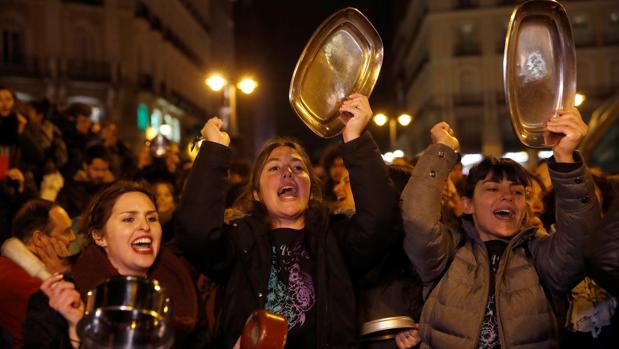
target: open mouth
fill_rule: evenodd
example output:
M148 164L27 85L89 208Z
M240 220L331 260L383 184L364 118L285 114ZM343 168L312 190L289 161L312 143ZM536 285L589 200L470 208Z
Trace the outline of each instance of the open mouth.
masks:
M513 220L514 216L515 216L514 211L513 211L509 209L499 209L494 211L493 212L494 216L500 220L509 221Z
M134 251L139 254L153 254L154 252L152 241L152 238L148 237L141 237L134 240L131 244L131 246Z
M278 196L281 198L292 198L297 197L297 188L293 186L282 186L278 191Z

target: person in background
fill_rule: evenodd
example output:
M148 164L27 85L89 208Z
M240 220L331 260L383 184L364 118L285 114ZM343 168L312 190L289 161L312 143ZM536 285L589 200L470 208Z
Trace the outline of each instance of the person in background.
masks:
M86 151L82 170L78 171L71 180L66 183L60 191L57 197L57 202L64 207L72 218L80 216L84 208L94 195L106 185L114 180L113 176L109 170L109 159L107 151L102 145L95 145L89 147Z
M154 183L151 187L151 192L155 198L158 210L159 218L162 228L162 242L164 243L172 241L174 237L174 214L177 205L177 201L173 184L169 182L161 181Z
M10 224L18 208L29 199L38 196L38 190L32 174L27 171L26 163L42 163L43 156L40 149L25 132L28 121L26 117L16 111L17 100L13 91L7 87L0 86L0 244L10 235Z
M110 169L116 179L128 179L136 170L135 157L128 147L119 138L119 133L117 124L114 122L107 122L103 124L100 133L101 143L107 150L110 158Z
M330 144L325 150L321 158L321 163L323 166L327 175L326 181L324 184L325 202L332 202L338 199L334 195L333 188L341 179L346 169L344 163L341 153L336 144Z
M61 171L65 179L72 178L76 172L80 170L86 156L85 152L88 146L92 144L96 139L94 135L91 131L91 120L92 108L90 105L82 103L72 103L64 113L67 121L65 130L61 128L66 143L68 155L68 161Z
M299 144L287 138L274 138L264 145L256 160L244 201L239 203L237 216L224 223L225 184L231 155L229 135L222 130L223 120L211 118L202 129L203 142L182 195L177 213L179 242L186 257L208 277L221 284L220 295L222 302L219 339L222 347L231 348L237 342L247 319L256 309L263 309L286 316L288 323L287 348L342 348L356 340L355 302L351 274L369 269L383 254L391 239L380 234L397 208L397 196L388 183L382 158L374 140L364 130L372 114L367 97L355 94L344 101L340 109L345 126L342 134L344 143L340 148L350 175L357 211L351 218L337 223L330 221L326 208L321 202L321 185L312 174L309 157Z
M383 233L393 235L395 240L378 264L365 274L355 279L355 289L357 296L359 328L366 322L397 316L407 316L418 322L423 304L421 281L407 257L402 247L404 234L401 222L401 216L397 208L394 221L385 228ZM395 344L398 349L411 348L419 343L420 339L417 326L413 328L399 331L391 338L377 338L376 334L361 339L360 348L369 349L393 348ZM344 169L341 179L335 185L333 189L337 199L330 214L336 215L335 219L352 216L356 211L348 170ZM388 174L398 193L402 191L410 176L412 169L411 165L388 165ZM378 337L384 336L386 332L382 331Z
M192 343L191 336L197 322L198 315L196 291L189 273L180 260L166 248L161 246L161 228L155 202L148 189L135 182L118 181L97 194L86 208L80 222L80 232L90 237L90 243L83 251L73 266L71 274L74 282L66 281L62 274L54 274L41 284L41 290L33 295L29 301L27 317L24 324L25 348L79 348L80 341L75 327L83 315L85 294L110 277L118 275L137 276L155 279L165 288L174 305L172 325L175 331L175 348L184 348Z
M586 133L587 127L576 109L561 111L547 123L546 130L564 135L553 148L553 156L548 162L557 200L557 232L553 234L537 234L537 227L527 225L526 188L529 184L529 175L523 167L509 159L487 158L469 171L462 196L464 217L456 227L440 223L440 204L441 190L457 158L458 140L447 123L441 121L431 129L432 143L419 160L402 195L402 212L405 231L404 248L420 275L427 295L421 317L422 348L515 348L525 343L532 348L556 348L559 344L558 332L560 327L548 297L565 294L585 276L582 247L600 218L600 210L595 198L593 180L576 149Z
M39 199L33 199L22 206L15 216L12 226L13 237L4 242L1 249L2 253L0 257L0 310L0 326L8 329L12 337L14 348L21 348L24 342L24 338L22 334L22 324L26 317L27 304L30 296L38 290L42 282L54 273L61 273L69 270L69 265L67 260L69 243L75 239L71 226L71 221L65 210L58 205L50 201Z

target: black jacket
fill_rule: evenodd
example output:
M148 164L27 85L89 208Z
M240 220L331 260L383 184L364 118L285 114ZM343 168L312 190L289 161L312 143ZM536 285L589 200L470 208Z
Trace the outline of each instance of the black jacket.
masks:
M223 285L223 299L220 329L222 347L230 348L238 338L249 315L255 310L264 308L268 289L267 284L272 261L271 248L268 236L269 227L262 218L255 214L224 225L224 216L226 177L231 155L230 148L211 142L204 142L188 180L177 211L179 226L179 241L186 255L196 267L209 277ZM360 137L341 146L346 166L349 170L352 188L358 213L347 220L339 222L330 222L325 208L318 223L312 223L308 216L306 223L306 245L313 257L315 272L316 310L316 340L318 348L345 348L355 340L356 327L355 297L350 273L365 272L384 251L391 237L381 235L397 207L397 193L389 186L383 162L377 147L368 132Z

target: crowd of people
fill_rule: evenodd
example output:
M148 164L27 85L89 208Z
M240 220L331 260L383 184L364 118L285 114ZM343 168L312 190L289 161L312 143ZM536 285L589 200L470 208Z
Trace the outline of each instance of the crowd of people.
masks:
M83 316L86 293L111 276L137 276L158 280L167 290L174 306L172 321L176 348L238 348L245 321L259 308L285 317L288 323L287 348L616 348L619 344L619 322L616 310L619 293L619 203L615 185L600 169L589 169L576 150L588 130L577 109L563 110L546 125L548 131L563 135L553 147L553 156L529 170L512 160L487 157L464 176L458 155L459 140L446 122L435 124L430 133L431 145L418 157L387 165L366 127L373 113L366 97L355 93L343 101L340 111L344 127L340 142L324 150L320 172L298 141L280 136L267 141L251 165L232 159L230 139L219 118L208 119L201 132L204 139L195 162L183 161L177 145L172 144L161 157L154 157L147 145L131 151L120 139L116 123L92 124L89 105L76 103L60 110L46 102L19 103L11 89L0 87L0 348L78 348L82 344L76 328ZM397 316L411 317L416 324L379 333L383 336L361 335L364 323Z

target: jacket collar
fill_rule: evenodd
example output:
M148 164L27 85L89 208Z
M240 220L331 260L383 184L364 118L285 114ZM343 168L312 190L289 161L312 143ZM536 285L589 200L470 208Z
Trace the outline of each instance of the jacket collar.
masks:
M6 240L2 245L1 250L1 254L12 261L26 271L31 276L44 280L50 277L51 275L47 270L45 264L33 253L25 246L22 241L13 237Z
M510 240L509 245L513 248L517 247L534 237L537 230L536 226L523 226L517 234ZM482 244L483 242L480 237L478 232L474 225L473 220L468 218L461 218L461 225L468 239L472 240L477 244Z

